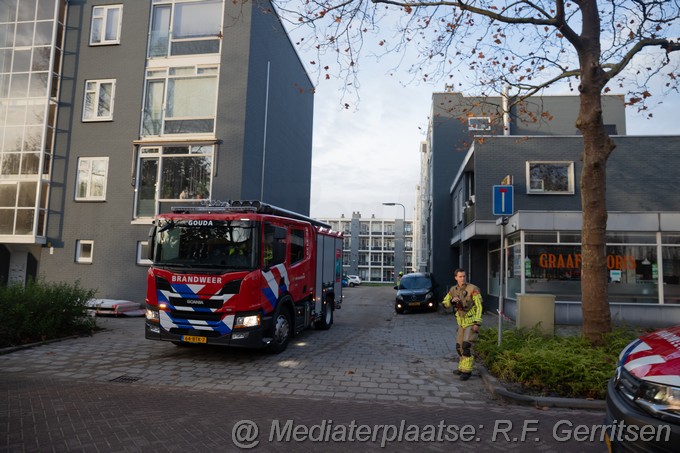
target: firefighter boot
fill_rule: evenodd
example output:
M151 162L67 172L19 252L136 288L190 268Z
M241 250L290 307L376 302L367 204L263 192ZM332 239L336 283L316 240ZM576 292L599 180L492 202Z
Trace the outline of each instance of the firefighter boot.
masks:
M473 357L469 356L465 356L460 359L458 372L459 374L459 378L462 382L468 380L471 376L473 361Z
M456 350L459 357L459 362L463 355L463 350L460 343L456 343ZM462 372L461 371L460 369L455 369L453 372L454 375L460 376ZM460 366L460 361L459 363L459 368Z
M469 379L473 368L474 358L472 355L471 350L472 345L468 342L463 342L462 349L463 354L462 355L459 362L459 368L458 368L461 373L459 378L461 381L465 381Z

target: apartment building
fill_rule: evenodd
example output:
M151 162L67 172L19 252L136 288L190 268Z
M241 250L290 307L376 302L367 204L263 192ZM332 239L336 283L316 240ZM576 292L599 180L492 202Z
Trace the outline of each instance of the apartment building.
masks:
M48 281L77 281L98 291L97 297L144 301L147 262L145 252L147 235L154 215L177 206L198 206L206 200L258 199L303 214L309 214L313 111L313 85L270 2L263 0L239 4L223 0L122 0L116 1L4 0L0 12L0 278L14 283L41 276Z
M343 215L339 218L328 218L318 219L331 225L334 230L342 231L344 235L343 254L343 271L349 275L357 275L364 281L380 283L388 283L395 282L399 272L408 273L414 271L415 255L413 221L402 219L380 219L373 217L362 219L360 212L353 212L351 218L347 218Z

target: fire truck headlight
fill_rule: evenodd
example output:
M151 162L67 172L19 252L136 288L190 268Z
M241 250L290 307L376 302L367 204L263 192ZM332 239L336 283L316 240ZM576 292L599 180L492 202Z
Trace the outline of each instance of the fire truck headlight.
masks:
M246 328L259 326L261 322L260 315L241 316L237 316L234 324L234 328Z
M152 322L159 322L159 312L156 310L152 310L147 308L145 316L146 316L146 319Z

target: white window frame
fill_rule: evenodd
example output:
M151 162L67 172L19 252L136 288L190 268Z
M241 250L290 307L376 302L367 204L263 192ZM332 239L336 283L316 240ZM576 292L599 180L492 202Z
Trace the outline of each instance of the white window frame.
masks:
M76 262L83 264L90 264L93 262L94 240L76 240ZM90 250L89 255L85 253L85 246L89 246Z
M83 98L82 121L86 122L109 121L113 120L115 99L116 79L102 79L98 80L86 80L85 83ZM111 98L109 110L109 114L105 116L98 116L99 104L99 93L103 84L111 84ZM87 97L89 93L94 93L96 101L93 108L92 116L88 117L87 102ZM92 83L94 83L96 88L93 90L88 90L88 84Z
M491 117L468 117L468 131L486 131L491 130Z
M159 68L152 68L147 70L144 87L144 102L140 126L141 136L194 136L199 135L210 136L214 135L216 126L217 108L217 96L219 92L219 64L204 64L202 65L188 65ZM175 88L173 84L183 80L196 82L200 80L212 81L214 94L209 99L215 99L210 113L204 116L199 115L179 116L172 112L176 109L171 94ZM211 131L192 131L170 132L172 122L181 122L182 120L189 121L203 120L212 121ZM154 91L149 86L157 84L163 89L156 100L149 97ZM147 130L146 121L159 121L158 131Z
M152 265L152 261L146 258L146 254L144 248L148 247L149 241L147 240L145 241L138 241L137 243L136 264L143 266L148 266Z
M123 12L123 4L117 5L101 5L93 6L92 11L91 25L89 43L91 46L114 45L120 44ZM113 10L117 10L119 11L117 24L115 24L116 30L116 34L115 38L107 40L106 37L106 31L108 27L109 12ZM101 20L101 26L99 29L99 36L95 37L94 35L95 29L94 25L96 20ZM98 40L93 40L94 37Z
M187 147L187 152L182 154L166 153L164 148L173 147L170 143L163 146L152 146L140 148L137 158L137 172L135 189L137 193L135 197L135 210L134 219L145 219L150 218L157 214L161 202L176 201L184 203L202 203L204 199L209 199L212 193L212 186L214 178L213 172L216 156L216 145L211 142L206 143L198 141L179 145L176 147ZM189 194L189 198L182 198L182 192L175 192L176 196L164 196L163 192L166 182L164 178L168 176L164 171L170 165L169 160L176 158L188 158L190 157L208 159L210 164L209 180L198 197L196 197L196 192ZM143 160L157 161L154 180L155 191L153 200L155 212L150 215L139 214L140 197L143 193L142 185L145 180L143 173L144 169ZM201 181L194 178L194 182ZM150 198L143 200L149 202Z
M151 21L149 25L149 41L147 47L147 58L151 59L155 58L182 57L200 55L219 55L221 51L224 8L224 2L217 0L152 0ZM175 46L184 42L200 43L202 41L214 41L217 45L217 50L208 53L207 49L195 52L175 52ZM183 36L182 30L176 28L177 25L192 22L191 17L197 15L201 23L200 33ZM191 7L191 2L196 6L205 8L209 3L216 6L216 11L208 11L209 17L202 17L197 11L182 11L182 7ZM157 15L158 11L156 7L167 11L167 22L163 21L164 15ZM212 22L207 24L204 19Z
M526 186L527 194L560 195L573 195L575 190L574 171L574 161L526 161ZM550 190L545 188L545 180L532 178L531 171L532 167L536 165L542 165L560 167L566 167L567 186L567 190Z
M74 197L76 201L106 201L106 195L108 175L108 169L109 157L79 157L76 170L76 176L75 193ZM92 163L95 161L103 161L105 165L105 170L103 188L101 196L92 195ZM79 196L79 194L81 162L89 162L89 170L87 183L86 196Z

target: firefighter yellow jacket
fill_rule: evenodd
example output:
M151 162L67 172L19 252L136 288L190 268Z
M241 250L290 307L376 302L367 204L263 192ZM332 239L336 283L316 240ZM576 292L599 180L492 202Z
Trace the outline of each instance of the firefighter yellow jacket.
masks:
M449 290L442 303L447 308L451 306L453 300L459 299L460 301L455 308L455 313L458 324L464 328L476 324L481 325L483 308L482 303L482 299L480 291L478 287L469 283L467 283L461 286L455 285Z

